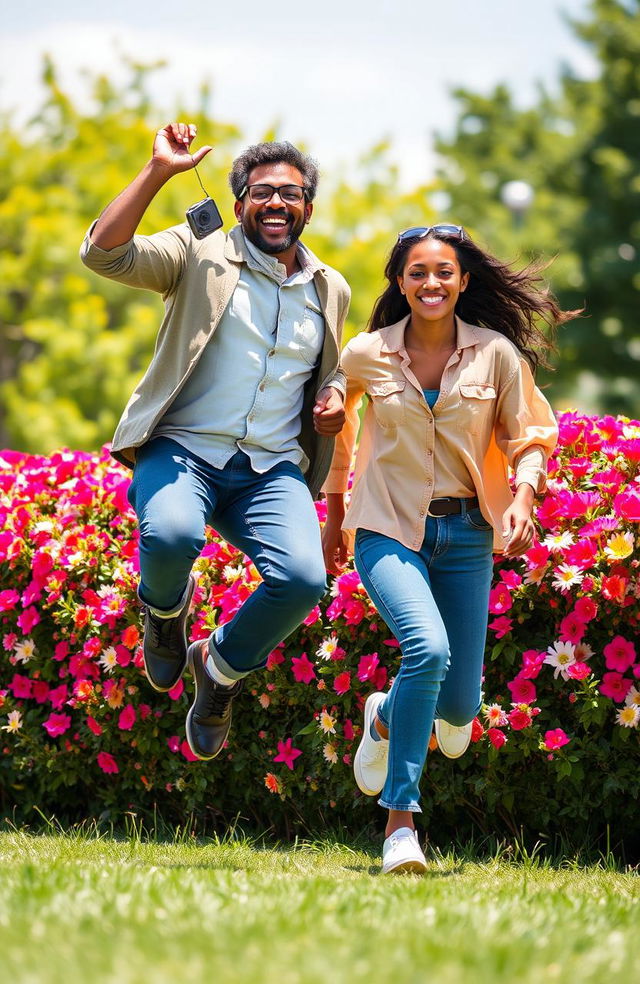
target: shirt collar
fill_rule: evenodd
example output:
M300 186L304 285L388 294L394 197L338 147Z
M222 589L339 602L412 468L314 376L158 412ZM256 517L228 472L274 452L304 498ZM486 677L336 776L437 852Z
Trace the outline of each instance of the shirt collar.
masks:
M399 352L404 349L404 335L411 315L408 315L395 324L379 329L382 340L381 351L386 353ZM455 317L456 323L457 347L458 350L476 345L480 340L480 331L478 327L468 324L456 315Z
M265 253L253 244L240 228L245 254L243 258L247 265L254 269L267 275L281 283L287 279L286 268L275 256ZM301 269L296 275L301 282L305 283L313 279L314 274L322 268L318 259L304 244L298 241L297 246L297 256Z

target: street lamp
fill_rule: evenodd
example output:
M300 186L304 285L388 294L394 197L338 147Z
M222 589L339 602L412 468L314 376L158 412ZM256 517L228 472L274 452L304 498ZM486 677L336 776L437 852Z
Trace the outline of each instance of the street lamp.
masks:
M534 199L534 191L531 185L524 181L520 180L512 180L503 185L500 192L500 196L503 203L511 212L515 226L519 227L522 223L524 216L530 207Z

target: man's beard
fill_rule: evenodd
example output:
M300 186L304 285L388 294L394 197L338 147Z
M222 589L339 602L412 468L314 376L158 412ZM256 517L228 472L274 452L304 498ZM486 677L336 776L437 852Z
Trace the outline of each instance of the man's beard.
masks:
M296 220L292 220L288 233L280 244L274 244L264 239L261 233L260 225L259 221L255 223L255 228L246 228L243 223L243 231L251 243L264 253L271 255L282 253L291 248L298 240L304 229L305 222L302 217L296 224Z

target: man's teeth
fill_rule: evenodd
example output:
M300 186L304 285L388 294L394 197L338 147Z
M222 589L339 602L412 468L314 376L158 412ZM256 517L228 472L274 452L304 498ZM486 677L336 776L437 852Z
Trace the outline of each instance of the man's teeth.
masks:
M264 218L261 220L263 224L277 226L283 226L287 224L287 220L280 218Z

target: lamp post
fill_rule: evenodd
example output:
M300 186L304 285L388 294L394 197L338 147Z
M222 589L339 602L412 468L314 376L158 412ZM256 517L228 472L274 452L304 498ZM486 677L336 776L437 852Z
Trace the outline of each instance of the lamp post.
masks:
M524 216L530 207L534 199L534 190L531 185L524 181L520 180L512 180L503 185L500 192L500 196L503 203L510 211L516 228L521 226L523 221Z

